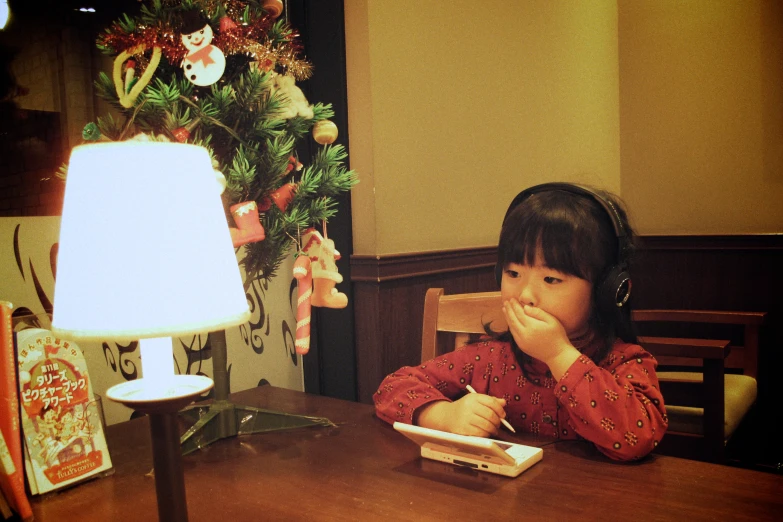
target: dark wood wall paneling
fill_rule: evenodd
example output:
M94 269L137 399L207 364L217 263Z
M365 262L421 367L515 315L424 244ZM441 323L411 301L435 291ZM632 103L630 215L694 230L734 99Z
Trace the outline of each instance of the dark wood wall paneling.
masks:
M383 257L354 255L350 258L355 307L357 379L359 401L369 403L381 380L389 373L405 365L418 364L420 358L421 324L426 290L431 287L443 287L447 293L485 291L495 288L493 269L496 257L496 247L384 256Z
M770 314L761 334L759 393L757 407L731 442L741 459L767 466L774 466L783 461L774 427L783 419L783 393L776 384L775 373L783 364L783 274L783 234L731 236L641 236L634 267L633 304L634 308L666 308L764 311ZM416 254L377 256L354 255L350 258L354 300L358 399L369 404L379 384L386 375L402 366L417 364L420 356L421 324L425 291L431 287L443 287L447 293L490 291L496 289L493 270L496 257L495 246Z

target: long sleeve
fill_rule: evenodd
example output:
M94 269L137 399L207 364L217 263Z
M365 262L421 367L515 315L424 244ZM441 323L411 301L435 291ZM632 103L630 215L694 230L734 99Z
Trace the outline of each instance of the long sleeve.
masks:
M600 451L613 459L626 460L641 458L652 451L664 435L668 422L655 371L656 363L654 358L640 346L618 342L599 366L583 354L562 377L555 388L555 394L560 404L568 413L568 424L582 437L593 442Z
M417 409L431 402L442 400L450 401L464 395L467 384L472 383L472 377L475 367L476 358L481 358L482 347L487 343L479 343L445 354L416 367L406 366L387 376L382 382L374 397L376 412L380 418L390 423L397 421L412 424L414 413Z
M640 346L616 342L607 357L597 366L586 354L579 358L559 381L555 381L547 367L539 361L535 361L523 372L513 354L510 344L497 341L483 341L440 356L419 366L404 367L385 377L374 397L377 416L389 423L398 422L412 423L416 410L426 404L440 400L452 401L461 397L469 383L479 392L505 399L507 419L517 430L534 433L540 436L565 439L584 438L594 443L599 450L611 458L619 460L639 459L649 453L662 438L667 424L663 402L658 386L654 358Z

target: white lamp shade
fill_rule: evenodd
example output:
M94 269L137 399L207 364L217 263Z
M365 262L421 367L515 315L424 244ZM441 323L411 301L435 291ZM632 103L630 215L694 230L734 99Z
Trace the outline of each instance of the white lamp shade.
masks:
M73 339L96 340L130 340L214 331L248 321L250 314L209 154L204 148L188 144L126 141L75 146L70 159L65 190L56 275L52 329L58 335Z

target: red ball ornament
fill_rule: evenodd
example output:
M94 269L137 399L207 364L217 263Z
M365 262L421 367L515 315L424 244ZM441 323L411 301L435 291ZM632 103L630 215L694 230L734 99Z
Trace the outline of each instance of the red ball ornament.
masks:
M265 0L262 5L263 9L273 18L275 19L279 17L283 10L283 2L280 0Z
M235 22L228 16L223 16L220 20L219 31L224 34L233 31L237 26Z

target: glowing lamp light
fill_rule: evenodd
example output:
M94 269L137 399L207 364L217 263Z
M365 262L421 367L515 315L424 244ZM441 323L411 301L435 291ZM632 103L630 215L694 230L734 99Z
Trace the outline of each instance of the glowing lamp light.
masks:
M8 5L7 0L0 0L0 30L4 29L8 22L10 18L10 9Z
M52 325L53 332L64 339L102 341L140 341L142 378L116 385L107 391L108 398L150 414L156 475L163 483L156 483L160 521L187 520L176 412L213 386L211 378L197 375L175 375L171 337L221 330L250 320L250 313L208 150L188 144L132 141L75 146L69 162L61 222Z
M117 142L85 145L74 148L69 164L61 224L53 319L53 327L64 337L97 341L108 339L124 341L185 335L212 331L239 324L249 319L249 311L221 200L215 186L214 173L207 150L193 145L155 142Z

